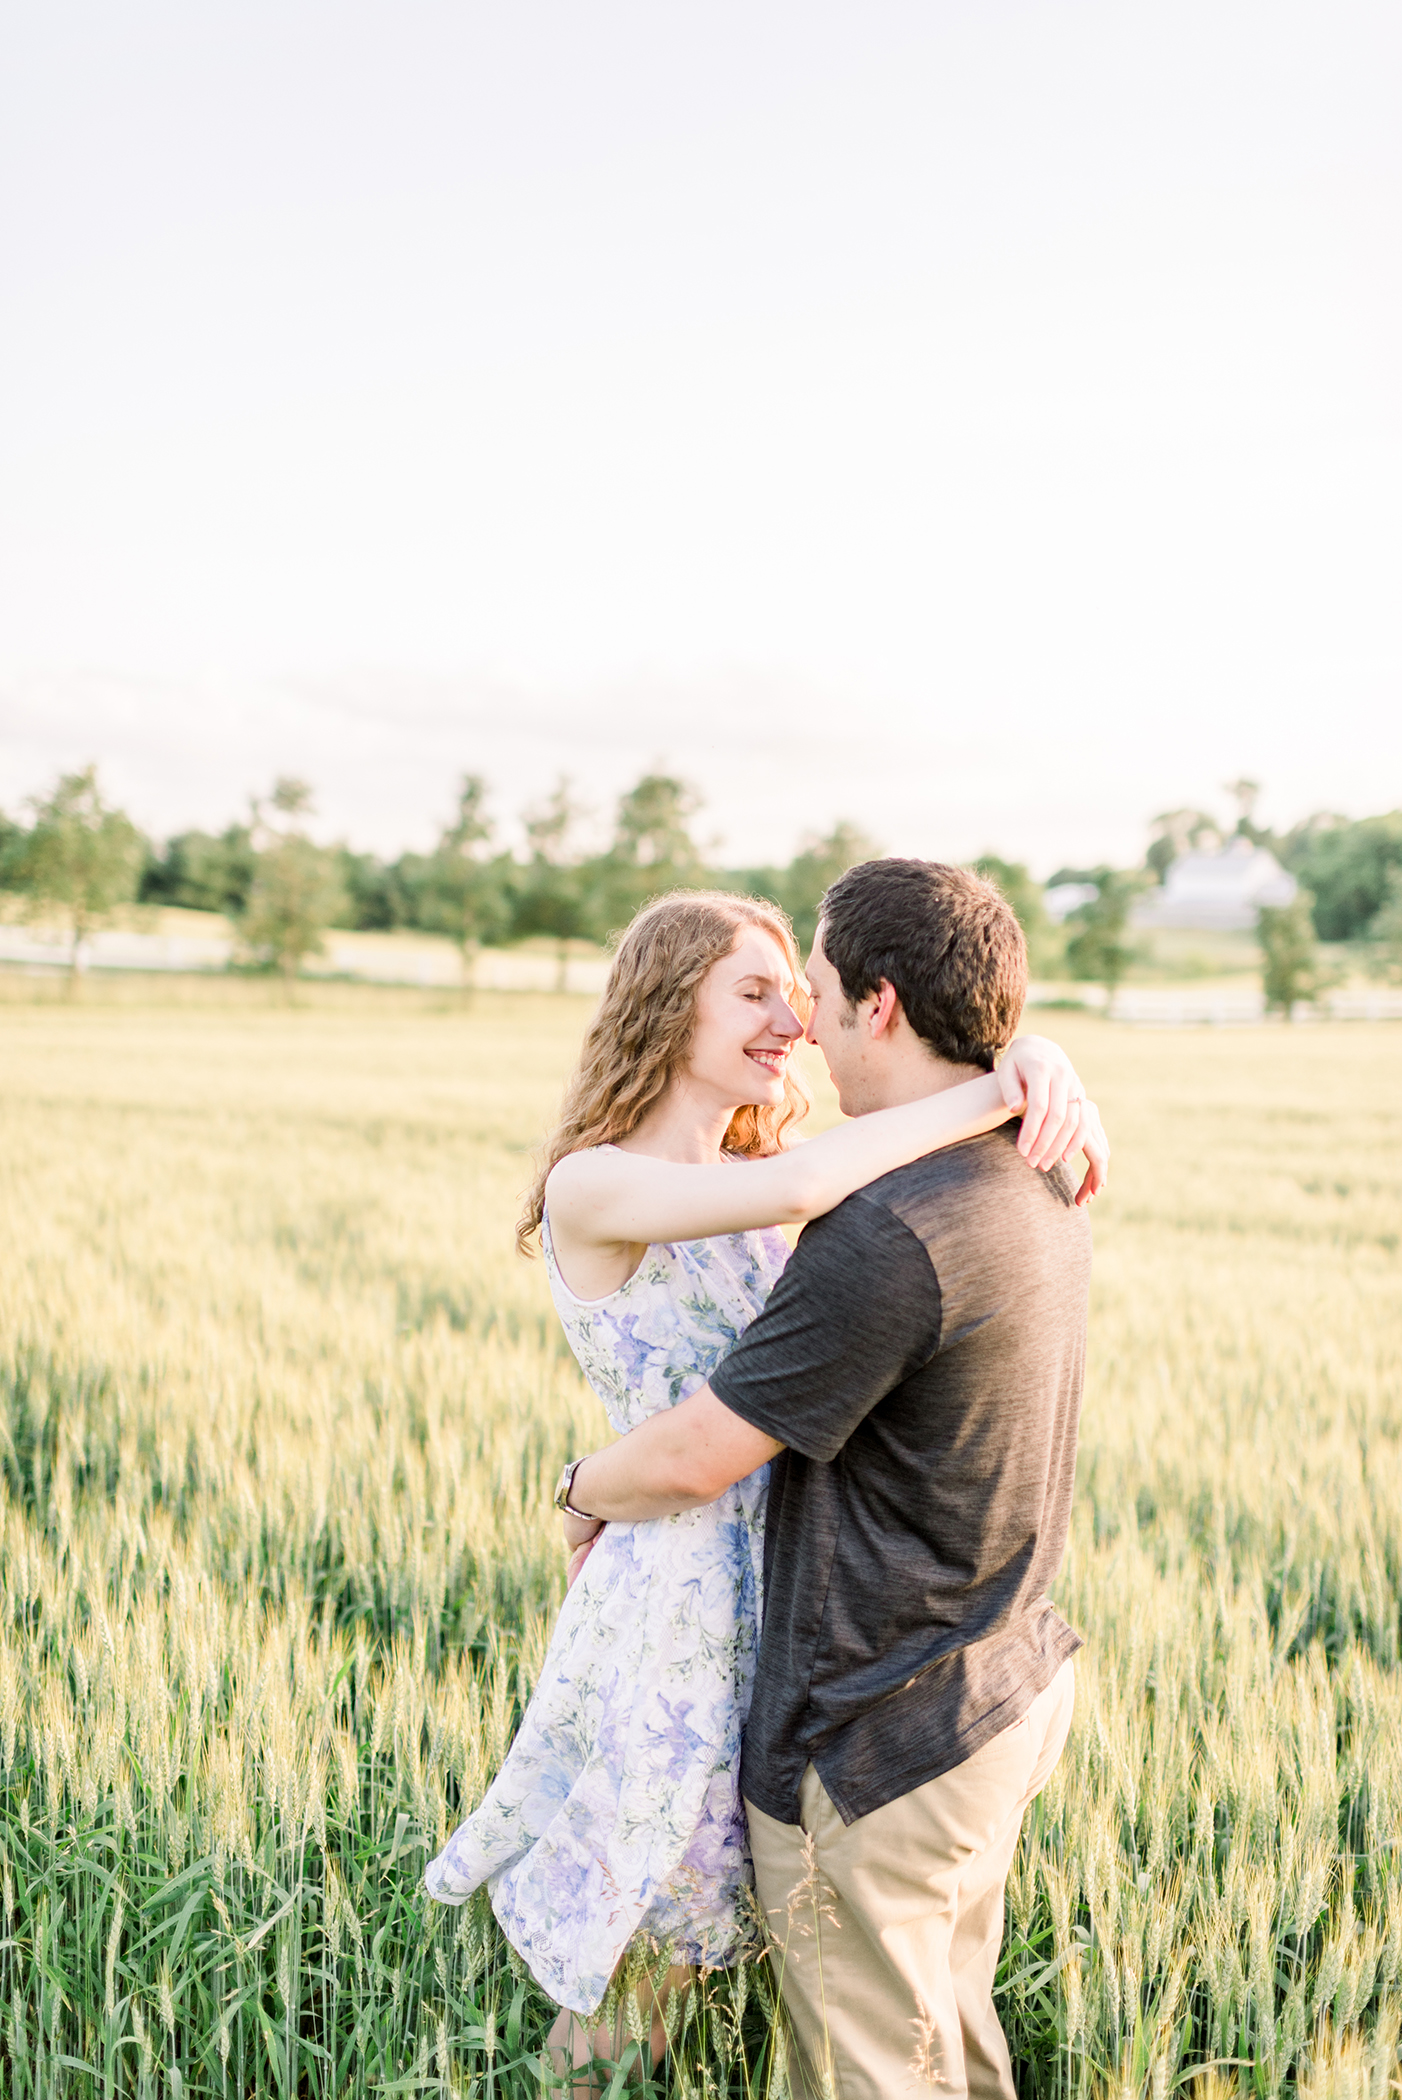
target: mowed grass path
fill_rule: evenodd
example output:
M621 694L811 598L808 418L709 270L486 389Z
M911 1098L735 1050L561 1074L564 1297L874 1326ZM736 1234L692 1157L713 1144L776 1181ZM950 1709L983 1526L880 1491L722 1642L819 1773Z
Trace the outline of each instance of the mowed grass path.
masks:
M254 984L174 997L97 987L87 1004L26 1003L12 984L0 1011L0 1475L0 2067L15 2093L535 2091L544 2005L478 1905L444 1914L415 1893L423 1853L487 1784L537 1669L561 1577L548 1491L562 1457L605 1433L557 1333L540 1267L515 1258L510 1231L531 1148L551 1116L588 1007L580 1000L479 995L474 1005L320 987L289 1013ZM1402 1113L1395 1102L1402 1036L1383 1027L1146 1034L1049 1015L1102 1103L1116 1145L1111 1189L1097 1207L1095 1305L1075 1536L1059 1599L1087 1636L1073 1743L1024 1845L1012 1891L1002 2003L1026 2092L1165 2091L1199 2066L1256 2092L1376 2086L1395 2047L1402 1968L1402 1705L1397 1672L1402 1563ZM673 2090L780 2091L762 1970L712 1983L667 2072Z

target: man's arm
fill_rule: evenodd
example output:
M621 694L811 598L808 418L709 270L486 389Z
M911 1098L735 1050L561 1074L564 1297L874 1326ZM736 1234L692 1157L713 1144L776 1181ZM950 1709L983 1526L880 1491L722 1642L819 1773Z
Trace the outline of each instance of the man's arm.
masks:
M676 1406L653 1415L603 1451L588 1456L576 1467L569 1496L572 1506L599 1521L638 1521L705 1505L772 1458L784 1446L737 1415L704 1386ZM592 1535L596 1525L566 1516L566 1538L572 1549Z
M604 1451L581 1460L572 1477L570 1505L588 1516L565 1521L570 1548L584 1544L602 1521L638 1521L709 1503L786 1447L822 1462L831 1461L874 1404L935 1351L940 1333L940 1294L925 1246L908 1227L883 1208L855 1198L808 1226L763 1310L703 1386L672 1410L659 1411Z

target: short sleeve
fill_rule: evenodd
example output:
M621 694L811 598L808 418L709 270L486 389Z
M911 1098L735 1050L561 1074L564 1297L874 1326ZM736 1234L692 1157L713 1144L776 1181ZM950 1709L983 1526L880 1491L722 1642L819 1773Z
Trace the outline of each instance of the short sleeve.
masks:
M830 1462L873 1407L935 1354L940 1338L940 1290L924 1242L887 1208L858 1193L829 1213L809 1223L763 1310L711 1377L710 1389L732 1412L784 1445L814 1460Z

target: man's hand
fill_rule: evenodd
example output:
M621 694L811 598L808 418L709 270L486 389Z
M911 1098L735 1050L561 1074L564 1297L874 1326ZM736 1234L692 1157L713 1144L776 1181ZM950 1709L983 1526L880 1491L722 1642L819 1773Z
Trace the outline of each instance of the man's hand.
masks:
M597 1540L605 1527L602 1520L577 1517L566 1511L561 1516L567 1555L566 1583L567 1589L573 1586Z
M592 1543L603 1528L603 1520L591 1517L576 1516L569 1511L564 1511L562 1517L566 1550L572 1555L585 1545Z
M1067 1161L1079 1150L1087 1157L1087 1171L1075 1198L1078 1207L1086 1205L1107 1183L1109 1144L1096 1105L1088 1099L1073 1066L1059 1046L1041 1037L1018 1038L1002 1059L997 1074L1006 1105L1023 1119L1017 1147L1029 1164L1046 1172L1056 1161Z

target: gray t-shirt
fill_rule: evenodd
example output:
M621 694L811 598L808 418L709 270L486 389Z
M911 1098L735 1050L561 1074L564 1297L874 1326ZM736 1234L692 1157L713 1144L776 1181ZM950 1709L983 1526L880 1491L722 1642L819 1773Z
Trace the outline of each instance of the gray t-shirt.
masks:
M776 1820L796 1823L801 1774L811 1759L842 1818L849 1823L959 1764L1023 1713L1081 1641L1047 1599L1068 1537L1082 1383L1090 1259L1090 1229L1065 1168L1035 1172L1016 1153L1014 1124L898 1169L809 1224L764 1310L712 1376L711 1388L729 1409L787 1446L772 1468L767 1517L763 1633L741 1771L744 1796Z

